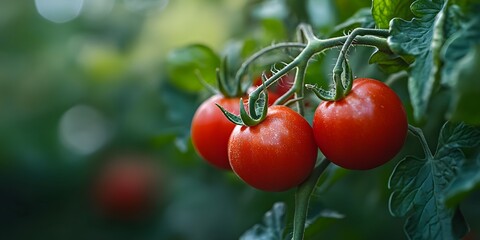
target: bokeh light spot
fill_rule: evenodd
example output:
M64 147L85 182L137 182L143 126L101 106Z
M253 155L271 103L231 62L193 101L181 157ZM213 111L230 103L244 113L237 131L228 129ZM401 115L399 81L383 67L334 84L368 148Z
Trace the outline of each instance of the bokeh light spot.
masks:
M65 146L78 154L85 155L91 154L103 146L109 138L109 127L106 120L99 111L91 107L84 105L77 105L65 112L61 118L59 128L60 139Z
M79 16L81 10L83 5L84 0L35 0L35 3L37 10L41 16L50 21L57 23L64 23L72 20Z

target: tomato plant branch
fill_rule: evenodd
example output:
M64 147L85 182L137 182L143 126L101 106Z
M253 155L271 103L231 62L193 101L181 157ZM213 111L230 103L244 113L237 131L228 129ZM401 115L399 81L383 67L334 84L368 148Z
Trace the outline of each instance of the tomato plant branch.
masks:
M274 73L270 78L264 79L263 86L256 89L249 94L249 112L255 120L250 123L257 123L257 119L264 119L264 116L256 116L255 105L262 91L269 87L294 68L298 69L293 87L278 99L277 103L282 103L294 93L299 100L298 107L299 112L303 113L303 107L301 103L303 103L304 86L304 76L310 59L315 55L329 49L342 46L345 54L349 45L361 45L377 47L380 51L391 52L385 37L389 35L387 30L371 29L365 29L361 28L352 32L349 36L345 36L328 39L320 39L315 36L312 29L309 25L299 25L300 40L307 43L287 43L272 45L261 50L253 55L245 61L237 72L236 77L238 81L244 74L250 64L264 54L279 48L296 47L303 48L299 54L289 63L279 70ZM343 96L351 87L350 83L343 89L341 94L338 93L339 90L332 89L329 91L313 91L319 95L326 95L321 99L328 100L337 100L338 95ZM352 78L352 74L344 55L338 59L344 59L342 62L347 70L345 76L347 78ZM251 118L245 110L246 115L242 116L243 119Z
M291 63L294 63L296 59L301 63L308 63L308 60L314 55L333 48L344 46L344 42L351 38L350 45L363 46L373 46L383 52L392 53L388 45L386 38L382 38L388 34L387 30L369 29L362 29L363 31L359 31L354 39L352 36L345 36L328 39L318 39L313 34L309 33L308 29L304 29L305 35L308 41L307 46L303 50ZM335 90L329 91L323 90L310 85L315 94L323 100L335 100ZM351 82L348 82L344 90L340 95L346 94L351 88ZM374 33L379 36L363 36L358 34L365 34L367 33ZM348 64L344 58L348 74L352 76ZM267 82L267 87L272 83ZM290 93L286 92L288 98ZM270 79L275 79L273 75ZM278 77L281 77L280 73ZM302 91L303 87L301 87Z
M303 117L304 113L304 107L305 109L303 97L304 97L304 79L307 67L308 62L304 62L304 63L298 66L295 78L295 81L293 86L292 89L295 93L295 98L301 99L296 103L297 105L297 110Z
M346 55L350 46L351 46L354 40L357 36L362 36L369 35L383 37L388 37L389 32L387 31L389 30L379 29L357 28L356 28L348 35L346 40L341 49L335 65L333 71L334 76L340 75L343 71L342 64L345 60L346 59Z
M304 235L305 225L308 213L308 209L310 197L313 192L320 177L329 165L330 161L324 158L323 158L318 165L313 171L306 181L301 184L297 189L295 196L295 210L294 217L293 236L292 240L302 240Z
M238 70L236 74L236 79L239 80L243 77L249 66L257 59L267 53L271 51L283 48L302 48L306 47L306 44L302 43L292 42L286 42L284 43L278 43L264 48L250 56L249 58L244 61Z
M419 138L420 141L426 157L432 159L433 157L433 155L429 147L422 130L409 124L408 127L408 129L410 132L411 133L418 138Z
M295 101L297 105L298 112L302 115L304 115L304 107L303 103L304 89L303 87L304 83L304 78L307 66L307 62L302 62L304 63L300 63L297 67L297 70L295 76L295 81L292 87L284 94L277 99L274 104L282 104L286 102L291 96L295 95Z
M314 55L329 49L337 47L344 46L344 42L347 41L350 36L346 36L328 39L319 39L315 37L310 27L300 27L300 28L307 43L304 49L289 63L264 82L267 88L277 81L281 77L289 72L290 70L303 64L307 67L308 66L308 62ZM351 44L377 47L380 51L391 52L388 46L387 39L375 36L356 36L354 43L352 39ZM262 89L258 88L249 94L249 101L255 102L258 98ZM373 31L374 29L369 29L371 30L378 35L383 36L389 32L382 30ZM303 86L295 88L296 82L295 83L292 91L303 91ZM292 94L289 90L286 94ZM369 31L364 32L360 31L360 33L365 33ZM288 98L289 96L284 97Z

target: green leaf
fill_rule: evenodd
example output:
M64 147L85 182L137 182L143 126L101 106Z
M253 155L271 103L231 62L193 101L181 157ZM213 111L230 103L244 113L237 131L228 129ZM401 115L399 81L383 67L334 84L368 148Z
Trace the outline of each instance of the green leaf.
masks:
M410 6L414 0L373 0L372 7L372 16L375 21L378 28L386 29L389 27L389 23L393 18L398 17L406 20L410 20L414 16L410 10Z
M375 63L379 65L379 66L384 72L389 73L393 73L408 69L410 63L413 62L411 59L405 58L393 53L388 53L382 52L377 49L371 56L369 60L369 64L373 64Z
M478 155L476 161L470 161L462 167L459 173L455 179L451 183L445 191L444 198L445 203L448 207L452 207L458 205L463 199L474 191L480 189L480 155Z
M263 221L263 224L257 224L255 225L241 236L240 240L283 240L283 234L285 227L285 220L286 208L285 204L281 202L276 202L273 206L271 210L265 213Z
M451 207L457 204L469 193L479 188L480 186L480 155L478 155L476 161L469 161L461 168L460 172L451 183L445 191L445 201L447 206ZM448 142L448 146L447 151L449 148L472 147L476 147L480 145L480 128L475 128L464 124L465 131L461 132L457 132L458 136L453 136L454 141L444 138L452 138L447 135L453 135L447 133L446 136L440 136L443 142ZM454 132L455 130L450 127L449 132Z
M442 156L447 155L450 150L454 149L467 148L471 148L480 145L480 134L479 129L473 127L462 123L456 124L445 124L442 129L441 133L439 137L439 142L437 148L437 155Z
M167 72L170 80L173 85L182 90L189 92L196 92L202 90L204 87L197 77L196 72L209 84L215 84L216 80L216 68L218 68L220 64L220 58L214 51L206 46L198 44L196 44L173 50L167 57L166 64Z
M456 239L461 237L469 230L461 214L457 209L447 208L444 203L443 196L449 184L454 180L457 175L458 169L463 163L465 158L461 148L472 147L480 142L478 134L470 127L464 124L455 124L447 122L443 127L439 138L437 150L434 156L426 156L423 160L416 157L407 157L398 163L390 177L389 186L393 191L390 197L389 206L391 214L395 216L408 216L405 226L405 231L410 239Z
M477 106L477 97L480 93L480 83L477 79L477 71L480 66L480 17L478 13L480 5L471 6L469 17L464 18L470 20L459 23L462 27L461 30L456 33L446 42L442 53L444 62L444 67L442 73L442 83L452 87L452 99L448 115L449 118L454 121L463 121L467 123L476 125L480 124L480 110Z
M424 118L431 95L439 83L441 66L442 62L440 53L444 42L453 31L448 29L455 25L449 25L448 10L449 8L443 0L417 0L411 6L411 10L416 17L410 21L407 21L399 18L395 18L391 21L390 28L391 36L387 39L390 47L394 53L404 56L414 56L415 62L409 67L409 84L408 84L412 105L414 109L414 117L418 120Z
M480 15L478 15L478 11L480 11L480 6L477 5L476 7L472 7L470 16L466 18L461 16L461 15L458 11L451 13L454 14L451 18L462 19L457 23L460 29L453 34L445 43L442 53L442 59L444 62L444 66L442 72L442 83L453 86L457 83L458 75L458 69L464 65L459 62L480 43Z

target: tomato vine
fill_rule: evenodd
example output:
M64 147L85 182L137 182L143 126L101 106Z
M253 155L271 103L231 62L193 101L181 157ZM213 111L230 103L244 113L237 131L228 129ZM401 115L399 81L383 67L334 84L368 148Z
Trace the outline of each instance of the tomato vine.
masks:
M468 228L465 222L457 219L461 214L457 206L448 208L444 207L445 192L449 184L456 181L459 170L466 160L463 148L477 148L480 141L477 128L460 123L450 123L447 118L441 131L436 153L432 153L421 130L431 97L440 83L448 86L452 73L445 70L457 66L445 56L453 55L451 47L454 42L470 47L480 43L480 35L470 34L480 32L470 22L480 22L478 16L460 19L450 26L450 15L457 14L457 6L447 1L437 0L433 1L421 0L413 1L410 9L400 13L400 17L409 17L413 19L402 19L395 16L395 6L406 8L399 0L391 4L384 1L373 1L372 16L378 27L359 27L349 31L345 36L319 37L310 25L305 23L299 24L297 30L297 41L276 43L263 48L252 54L228 77L225 68L221 68L222 75L218 75L220 86L229 79L237 84L237 90L241 88L243 82L250 77L251 68L264 57L283 51L289 52L289 59L273 63L272 74L267 76L265 72L261 75L262 84L247 95L235 94L239 99L239 112L231 112L220 103L216 104L228 120L238 125L228 144L230 164L248 168L241 163L244 152L252 169L264 163L267 155L254 153L254 151L270 151L275 157L282 147L281 143L267 142L279 150L258 147L249 143L264 144L263 137L275 139L277 135L269 133L257 135L244 143L239 141L239 128L252 132L262 128L269 117L268 90L287 74L294 74L294 81L291 87L275 101L273 105L288 105L304 117L306 116L306 99L313 94L318 97L320 103L313 119L313 130L316 143L323 155L306 181L298 185L296 192L292 236L294 240L303 240L311 195L318 185L319 179L331 163L347 169L365 170L379 167L395 157L402 148L408 131L419 138L426 159L407 156L397 164L391 175L389 186L393 189L389 202L392 215L409 217L404 228L408 237L416 239L444 239L459 238L466 234ZM385 68L387 73L406 72L410 101L402 102L395 92L386 85L375 80L357 78L349 62L349 51L352 46L374 47L375 51L369 61ZM331 78L327 87L306 82L306 76L312 66L312 62L325 52L335 48L341 48L331 72ZM425 232L414 225L424 221L434 227L433 232ZM250 182L255 187L269 191L287 190L283 188L259 186ZM411 104L411 113L408 122L404 105ZM468 131L475 132L464 139L459 135ZM365 90L360 90L359 84L372 84ZM419 183L430 180L432 186L426 187ZM466 58L467 52L461 52L457 59ZM432 199L436 204L432 207L426 204ZM454 31L459 31L465 35L455 35ZM385 17L380 9L386 9ZM258 174L258 170L251 170L254 174ZM246 147L238 149L239 144ZM420 206L418 211L413 205ZM270 170L276 169L269 165Z

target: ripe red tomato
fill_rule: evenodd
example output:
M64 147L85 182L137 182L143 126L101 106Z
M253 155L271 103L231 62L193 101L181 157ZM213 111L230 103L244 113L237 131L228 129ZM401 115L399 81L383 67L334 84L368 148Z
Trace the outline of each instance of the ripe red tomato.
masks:
M309 175L314 167L318 151L313 134L311 126L301 115L289 108L284 106L273 106L269 108L267 116L264 121L257 125L252 127L242 126L236 126L230 138L228 148L228 154L233 171L243 180L250 185L256 188L266 191L284 191L296 186L303 182Z
M202 103L197 110L192 120L191 129L191 134L193 145L200 156L207 161L217 167L223 169L231 169L228 159L228 141L231 133L235 126L236 125L229 121L215 104L219 104L228 111L235 114L239 114L239 98L227 98L220 95L214 95Z
M408 126L406 114L401 101L394 91L380 81L366 78L354 80L351 92L341 100L334 102L322 102L315 111L313 122L313 130L317 144L324 155L333 163L347 169L365 170L377 167L387 162L399 152L403 145L406 137Z
M147 215L149 210L153 208L156 200L157 177L154 169L151 165L142 160L130 159L130 156L113 160L104 166L95 184L94 193L95 201L102 213L112 218L124 220L134 220L139 219Z

